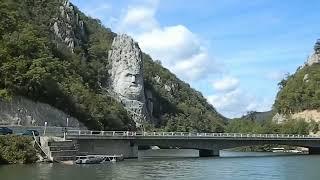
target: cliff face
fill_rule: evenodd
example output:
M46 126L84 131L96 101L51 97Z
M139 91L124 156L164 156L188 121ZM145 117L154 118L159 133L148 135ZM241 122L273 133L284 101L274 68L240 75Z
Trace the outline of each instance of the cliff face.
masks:
M147 117L147 113L145 103L144 85L143 78L143 74L142 53L137 43L133 41L133 39L126 35L120 35L115 37L112 44L111 49L109 52L108 60L110 63L111 68L109 68L110 80L109 78L110 83L109 83L111 91L109 91L117 100L123 104L125 108L136 123L139 128L145 121Z
M47 122L49 126L54 126L63 127L67 126L66 121L68 117L68 127L83 127L85 126L76 119L77 118L70 117L65 113L47 104L33 101L23 97L14 97L11 101L7 102L8 101L0 101L0 125L12 125L35 126L44 126L45 122Z
M314 64L316 64L320 63L320 40L317 40L317 41L314 47L314 51L308 59L306 64L310 66Z
M11 16L11 11L21 15L12 17L19 23L23 24L10 29L6 29L6 35L1 35L0 47L12 48L12 44L6 44L6 38L10 40L16 34L22 34L36 41L39 45L33 48L36 52L29 53L29 49L9 54L7 59L0 63L0 96L2 91L14 96L22 96L32 99L34 104L26 100L34 109L28 109L28 104L16 102L11 104L16 104L20 107L14 109L14 105L2 104L3 108L2 114L7 117L5 122L21 123L42 124L44 117L55 112L60 115L52 119L62 119L62 121L51 124L63 124L66 114L75 117L89 127L97 129L132 129L132 119L137 127L143 124L174 131L196 131L219 132L223 131L225 118L212 107L201 94L193 89L186 83L180 80L168 70L152 60L150 56L142 52L136 42L127 35L117 35L102 25L100 21L86 16L67 0L36 0L31 2L23 0L20 4L10 1L12 6L6 7L7 17ZM45 109L41 109L37 102L42 102L50 105L60 110L47 110L49 113L44 113ZM20 64L12 60L23 56L28 58L22 68ZM27 109L28 113L15 115L21 109ZM22 117L27 120L16 120ZM25 14L30 14L30 17L25 17ZM14 73L17 77L9 76Z
M64 43L73 53L75 46L80 46L82 42L81 39L85 37L84 23L83 21L79 19L79 14L75 11L74 7L70 4L69 0L62 0L59 7L59 12L56 17L53 18L53 23L52 30L54 33L57 41L60 41Z

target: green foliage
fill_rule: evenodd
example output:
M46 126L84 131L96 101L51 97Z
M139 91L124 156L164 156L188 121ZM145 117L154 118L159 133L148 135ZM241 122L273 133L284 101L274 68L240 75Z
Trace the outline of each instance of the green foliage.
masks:
M153 106L153 116L157 118L160 123L156 125L156 127L166 131L183 131L185 132L190 131L213 132L224 132L225 118L216 111L206 100L201 93L194 90L186 83L180 80L168 70L161 66L162 65L158 61L154 62L149 55L143 53L144 71L144 79L146 90L152 92L155 100Z
M0 164L4 164L23 163L33 163L37 161L37 158L36 151L32 144L32 138L20 136L13 136L9 135L11 136L1 136L0 139Z
M286 134L309 134L310 128L309 123L308 123L303 120L289 120L282 124L281 131L281 133Z
M261 134L309 134L310 129L311 130L315 130L316 129L315 125L310 124L302 120L294 120L292 119L285 122L281 124L277 124L271 121L272 120L267 120L259 122L249 120L239 119L235 119L230 122L226 127L226 132L233 133L240 133Z
M59 0L35 0L31 1L27 0L14 1L10 0L5 0L0 2L1 15L0 28L0 97L4 99L8 99L13 95L18 95L23 96L52 105L77 118L89 128L103 130L119 129L128 130L134 128L134 123L128 116L123 107L113 99L102 95L102 91L98 82L107 79L107 72L103 71L107 65L107 53L110 48L114 35L110 30L106 29L95 20L87 17L80 13L79 19L86 23L84 29L86 36L85 38L77 24L74 28L75 35L82 43L75 47L75 53L73 53L53 36L52 27L54 21L53 17L57 17L62 21L59 8L63 2Z
M10 101L11 100L11 96L7 90L8 89L0 89L0 99L5 99L3 100Z
M303 110L314 109L320 109L320 64L314 64L311 66L306 66L299 70L293 75L289 76L284 80L280 81L286 83L281 83L281 88L277 95L274 105L275 111L281 113L286 114L290 114L303 111Z

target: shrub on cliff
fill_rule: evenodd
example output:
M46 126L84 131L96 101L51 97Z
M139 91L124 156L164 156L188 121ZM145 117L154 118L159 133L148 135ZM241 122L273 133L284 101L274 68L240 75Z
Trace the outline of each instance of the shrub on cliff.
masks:
M32 138L28 137L20 136L0 136L0 164L4 164L25 163L32 163L36 162L38 158L37 159L36 151L32 144Z

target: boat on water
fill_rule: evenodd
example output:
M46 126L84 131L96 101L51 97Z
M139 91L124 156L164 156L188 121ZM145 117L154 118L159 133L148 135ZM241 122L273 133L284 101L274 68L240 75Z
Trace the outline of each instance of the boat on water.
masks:
M86 155L84 156L77 156L75 162L75 164L102 164L108 162L115 162L124 160L123 155Z
M280 152L284 152L285 150L285 149L281 147L276 147L278 148L274 148L270 149L273 151L271 152L276 152L276 153Z
M277 148L272 148L272 152L280 153L278 152L287 153L303 153L303 151L296 149L291 149Z

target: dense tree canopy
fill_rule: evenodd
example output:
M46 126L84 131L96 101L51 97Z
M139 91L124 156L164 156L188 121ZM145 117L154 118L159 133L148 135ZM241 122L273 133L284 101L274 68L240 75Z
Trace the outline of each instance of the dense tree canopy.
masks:
M306 66L301 69L298 69L294 75L289 76L285 79L281 81L280 86L280 90L277 95L274 105L275 111L281 113L285 114L289 114L309 109L319 109L320 105L320 64L314 64L310 66Z
M87 34L87 39L82 39L84 43L75 48L76 53L73 53L65 46L54 40L50 26L52 25L53 17L57 17L60 1L38 0L21 0L17 1L5 0L0 2L1 15L0 26L0 96L7 98L13 95L25 96L34 100L44 102L54 106L77 118L84 123L87 127L97 129L134 129L134 124L122 106L110 97L105 97L99 88L99 79L106 79L107 74L100 69L107 66L106 56L114 35L110 30L104 28L96 20L86 17L80 12L80 16L87 25L85 30Z
M317 130L319 124L315 122L314 122L310 124L306 122L303 120L289 120L281 124L276 124L276 123L269 120L260 121L260 122L242 119L235 119L230 122L226 127L226 132L233 133L242 133L263 134L309 134L309 131L316 130Z
M187 84L180 80L168 70L162 67L160 63L154 63L150 56L143 54L145 86L147 90L151 91L153 95L156 95L156 102L154 105L154 109L153 116L163 120L157 126L167 131L191 131L214 132L224 132L225 118L216 111L206 100L201 93L193 89Z

